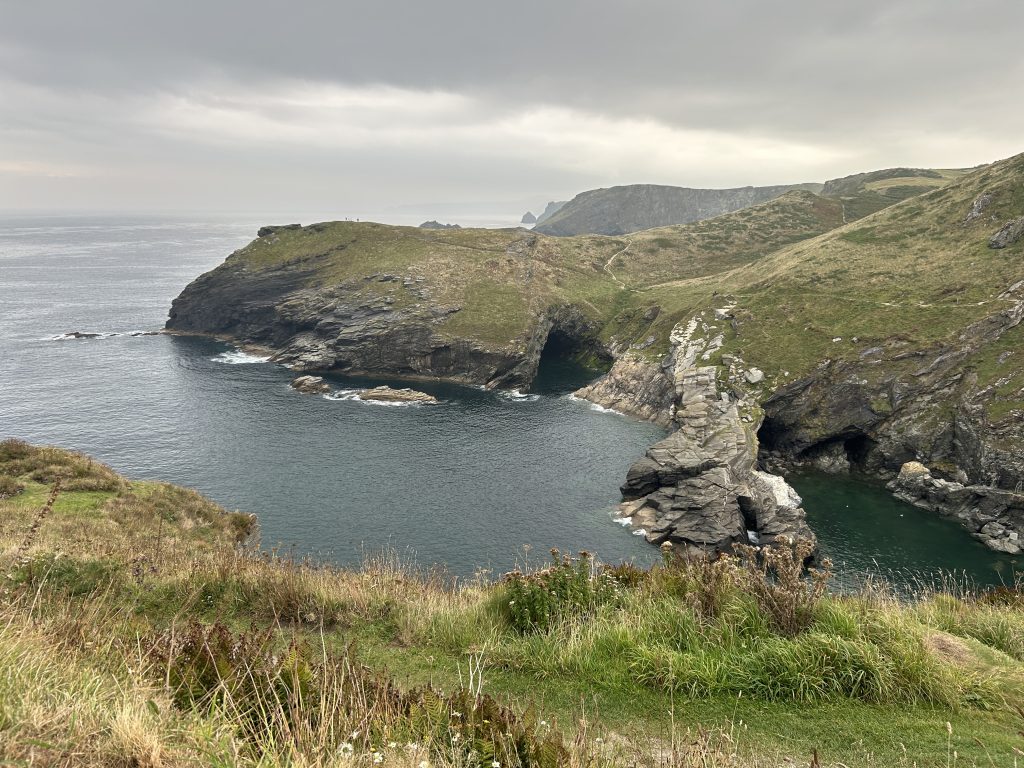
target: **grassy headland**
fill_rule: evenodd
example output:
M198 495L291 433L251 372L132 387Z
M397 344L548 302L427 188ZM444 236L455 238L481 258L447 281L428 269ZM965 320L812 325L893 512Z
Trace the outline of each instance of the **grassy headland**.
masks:
M1018 587L982 594L929 591L899 603L882 588L854 595L831 594L824 572L806 581L795 577L792 552L775 551L769 574L751 557L692 563L671 559L651 570L598 566L591 556L547 560L497 581L452 582L382 555L353 570L283 559L250 547L256 524L250 516L227 512L193 492L160 483L130 481L82 455L10 441L0 443L0 546L3 580L0 602L0 762L13 765L489 766L546 765L756 766L795 765L852 766L1013 766L1023 751L1024 599Z

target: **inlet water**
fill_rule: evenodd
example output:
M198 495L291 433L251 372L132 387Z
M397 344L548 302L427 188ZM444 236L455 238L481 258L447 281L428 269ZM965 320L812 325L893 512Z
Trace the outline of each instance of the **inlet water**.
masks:
M161 328L171 301L188 282L252 239L259 221L71 218L20 219L0 218L0 436L64 446L92 454L132 478L165 480L197 489L228 507L258 514L264 544L350 563L385 546L411 554L423 565L439 564L462 576L483 568L498 573L524 561L543 561L549 548L596 551L605 561L653 562L658 551L613 521L618 487L630 463L664 433L659 428L597 409L566 395L583 382L579 369L546 359L532 393L495 393L444 384L416 385L441 399L438 405L397 407L299 394L290 389L291 372L205 339L129 335ZM966 570L978 581L991 584L1005 577L1013 563L981 548L960 527L900 504L868 485L810 476L796 481L824 550L851 571L913 569L930 574L943 567ZM336 389L392 382L332 379ZM102 333L99 339L56 338L73 331Z

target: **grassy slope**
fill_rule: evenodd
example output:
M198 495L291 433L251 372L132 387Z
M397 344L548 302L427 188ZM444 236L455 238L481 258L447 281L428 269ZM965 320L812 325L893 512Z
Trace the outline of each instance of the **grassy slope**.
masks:
M228 261L252 271L298 268L312 269L306 286L314 288L346 283L351 291L389 295L396 307L419 301L401 281L364 281L363 277L384 272L414 279L416 289L426 288L431 302L463 308L449 318L443 328L453 334L495 345L528 335L531 316L554 304L574 304L604 327L606 336L616 335L631 339L646 331L646 324L632 322L653 304L666 309L655 332L663 336L663 348L672 323L708 292L687 281L706 276L713 276L762 257L784 245L819 234L841 224L840 204L805 192L793 192L771 202L695 224L651 230L622 237L585 236L570 238L545 237L522 230L429 230L364 223L336 222L280 232L254 241L231 256ZM645 292L656 284L667 284L650 298Z
M983 241L991 222L984 218L966 232L958 227L983 174L1007 177L1006 162L958 181L961 171L934 171L922 176L894 176L892 172L863 174L835 183L832 198L797 190L767 203L689 225L658 228L621 237L585 236L557 239L522 230L432 230L338 221L279 233L257 240L229 257L250 270L311 268L310 288L346 283L351 291L388 294L396 307L420 301L401 281L364 281L365 276L385 272L415 279L433 303L462 307L441 326L454 335L496 345L527 337L535 315L552 305L575 304L604 328L603 337L624 342L653 335L657 341L645 353L654 356L666 350L672 325L726 292L751 299L748 308L767 347L790 336L768 305L780 304L788 323L807 335L770 369L799 372L836 351L830 344L835 335L876 340L894 329L914 335L924 326L938 335L972 313L958 309L952 316L942 310L946 305L980 300L1011 272L1012 258L986 252ZM923 192L927 193L843 228L842 223ZM987 278L980 286L967 279L975 268L983 269ZM946 265L962 267L969 249L975 266L954 269L952 281ZM758 359L757 341L739 347ZM998 215L1014 210L1013 203L1000 200ZM661 312L656 321L642 319L655 306Z
M910 199L821 236L784 248L764 259L722 277L720 289L737 295L741 331L726 347L743 353L744 359L769 371L789 371L792 377L805 374L823 359L855 358L863 350L897 336L912 349L951 339L966 325L1012 304L998 296L1024 276L1024 242L1003 250L989 249L987 240L1007 219L1024 214L1024 156L1019 156L966 176L944 187ZM984 216L965 226L963 222L974 199L986 191L995 197Z
M0 761L124 765L232 764L291 765L374 764L370 746L380 750L383 765L459 765L451 739L464 712L444 714L445 727L431 735L403 709L369 708L361 696L374 689L350 666L347 679L323 660L345 658L356 648L359 660L387 673L405 688L426 682L457 692L472 659L483 657L484 689L521 711L535 704L534 740L553 728L578 738L569 748L573 765L777 765L790 758L803 765L817 748L825 765L948 765L949 749L958 750L958 765L1012 766L1022 720L1009 704L1024 697L1024 603L1000 606L935 594L905 607L879 595L809 601L805 629L783 631L739 571L675 566L591 582L588 568L560 567L547 583L526 577L519 593L509 585L466 584L454 590L383 557L354 572L277 560L238 549L236 541L251 531L251 518L225 512L192 492L157 483L132 483L75 453L1 443L0 473L25 489L0 503L0 549L5 577L0 603ZM275 664L312 647L312 672L303 672L304 700L287 707L259 697L255 722L251 690L213 686L221 695L194 704L166 682L180 679L181 664L162 654L171 635L188 636L193 621L231 627L238 651L222 658L216 674L229 681L236 666L262 670L267 661L245 638L262 637L260 648L277 648ZM548 630L522 633L510 602L516 598L552 618ZM61 477L65 488L50 513L42 515L51 482ZM675 736L687 755L652 754ZM338 751L344 742L356 742L354 759ZM372 731L372 746L348 734ZM392 741L420 745L413 750L386 746ZM593 606L587 614L569 610L576 604ZM327 729L322 701L332 701Z

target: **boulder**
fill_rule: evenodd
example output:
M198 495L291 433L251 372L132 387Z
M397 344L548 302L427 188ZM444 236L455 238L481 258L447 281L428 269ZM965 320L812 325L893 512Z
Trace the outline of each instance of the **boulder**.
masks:
M330 386L324 381L323 377L308 375L304 375L296 378L291 382L291 387L304 394L322 394L330 391Z
M1009 221L997 232L989 239L989 247L995 249L1002 249L1014 244L1024 236L1024 217L1020 217Z
M438 402L435 397L426 393L407 388L395 389L385 385L362 391L356 396L362 400L389 402L426 403L434 403Z

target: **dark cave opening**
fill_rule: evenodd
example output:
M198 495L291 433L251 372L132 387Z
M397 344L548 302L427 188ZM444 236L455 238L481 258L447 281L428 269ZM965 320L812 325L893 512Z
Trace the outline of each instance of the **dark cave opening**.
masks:
M758 432L758 437L762 452L779 456L784 460L792 460L798 463L809 463L827 471L873 471L878 469L881 458L877 451L877 442L861 429L852 426L838 433L808 445L795 429L766 418Z
M535 377L530 389L534 392L553 394L571 392L590 383L609 370L612 359L592 335L576 333L556 326L551 329L542 348Z

